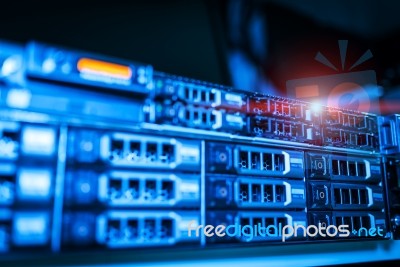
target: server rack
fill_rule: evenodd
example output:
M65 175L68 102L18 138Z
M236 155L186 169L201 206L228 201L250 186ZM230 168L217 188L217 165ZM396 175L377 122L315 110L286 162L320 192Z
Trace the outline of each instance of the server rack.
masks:
M151 66L32 42L25 46L1 42L0 54L1 65L0 124L0 207L0 251L5 255L35 250L51 252L131 249L152 249L162 247L214 248L227 246L268 245L286 245L275 231L249 239L247 229L242 236L220 238L191 234L187 226L236 224L261 227L274 226L279 231L286 225L349 226L349 236L325 235L306 236L304 232L285 241L293 243L338 242L398 238L397 161L398 144L395 140L398 120L397 115L385 118L376 115L328 107L317 107L307 102L238 90L228 87L154 71ZM367 234L370 228L379 230L379 234Z

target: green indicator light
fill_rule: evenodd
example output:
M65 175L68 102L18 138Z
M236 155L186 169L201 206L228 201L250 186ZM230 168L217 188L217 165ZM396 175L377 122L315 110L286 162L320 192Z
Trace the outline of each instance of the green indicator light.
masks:
M158 80L157 83L157 87L160 88L163 86L163 82L160 80Z

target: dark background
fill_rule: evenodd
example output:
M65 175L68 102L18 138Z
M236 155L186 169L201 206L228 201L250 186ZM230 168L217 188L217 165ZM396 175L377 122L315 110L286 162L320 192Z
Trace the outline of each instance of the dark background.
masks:
M343 39L349 40L348 52L346 63L347 68L369 48L375 57L353 70L375 69L377 73L378 84L384 86L385 93L396 90L400 80L400 30L400 2L392 1L355 0L351 1L313 1L309 0L295 1L286 0L280 1L269 0L257 1L207 1L203 0L179 1L161 1L151 0L126 2L116 1L101 2L97 1L33 1L29 2L11 1L1 4L0 29L0 38L23 43L32 39L139 61L151 64L158 70L224 84L232 85L233 81L231 73L228 67L229 53L232 49L240 49L257 68L259 75L264 75L279 92L285 88L286 81L291 79L336 73L335 71L315 61L314 58L317 51L323 52L337 67L340 63L337 40ZM265 47L266 55L261 56L252 50L252 44L259 44L250 35L251 28L248 24L255 12L264 19L265 27L262 31L265 42L260 44ZM232 12L231 6L240 2L240 11ZM242 88L240 89L258 90L258 88ZM232 33L237 35L234 39Z

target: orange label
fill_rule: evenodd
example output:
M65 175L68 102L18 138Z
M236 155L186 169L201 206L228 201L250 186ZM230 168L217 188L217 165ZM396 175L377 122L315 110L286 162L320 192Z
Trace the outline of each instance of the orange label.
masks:
M89 73L101 75L128 80L132 77L132 72L130 67L113 63L106 62L87 58L83 58L78 61L77 66L78 70L82 73Z

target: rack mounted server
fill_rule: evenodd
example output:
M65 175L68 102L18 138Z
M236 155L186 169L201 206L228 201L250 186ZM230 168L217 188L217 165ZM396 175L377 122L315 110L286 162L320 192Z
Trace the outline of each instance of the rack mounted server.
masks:
M277 228L288 225L318 225L349 226L349 237L315 235L291 237L287 242L333 242L349 240L400 238L399 163L399 115L386 117L329 107L316 108L307 102L239 90L224 86L158 72L148 65L32 42L25 46L0 42L0 245L1 257L15 251L19 253L34 249L53 252L81 249L92 250L191 246L201 248L227 244L244 245L255 242L261 244L284 244L278 235L258 236L250 240L244 236L224 237L195 235L188 230L188 225L241 225ZM359 235L359 229L382 229L382 235Z

